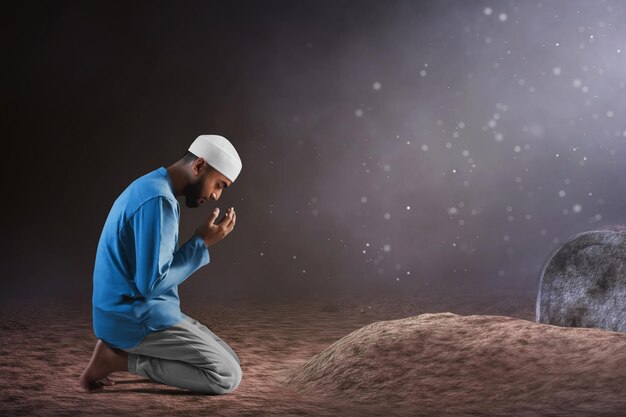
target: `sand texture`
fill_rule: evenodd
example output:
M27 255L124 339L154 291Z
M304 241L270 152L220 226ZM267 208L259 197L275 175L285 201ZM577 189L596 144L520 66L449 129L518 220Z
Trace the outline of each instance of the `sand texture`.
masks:
M90 306L70 303L4 305L0 307L0 416L360 416L620 416L626 409L624 358L626 347L624 334L588 329L564 329L528 322L534 319L535 294L501 293L472 295L456 291L457 297L435 292L403 297L344 297L333 300L276 302L233 301L184 303L183 310L210 328L233 347L240 357L244 380L234 393L221 396L205 396L154 383L127 373L115 373L110 377L118 383L94 395L80 392L76 381L89 360L95 341L91 328ZM400 319L407 323L392 330L387 324ZM427 313L452 312L460 316L446 314L409 318ZM324 356L335 364L332 369L317 359Z
M291 373L286 382L313 392L323 391L376 404L384 403L393 404L400 410L443 412L453 414L470 412L491 414L541 412L554 414L577 415L592 411L602 416L622 409L626 414L626 334L597 330L559 327L506 317L481 315L463 316L447 313L421 315L398 320L373 323L346 336Z

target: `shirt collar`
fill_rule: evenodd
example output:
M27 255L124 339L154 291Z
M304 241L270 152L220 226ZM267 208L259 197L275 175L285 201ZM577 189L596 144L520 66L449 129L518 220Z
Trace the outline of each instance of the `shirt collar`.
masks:
M165 167L161 167L156 171L158 172L166 178L170 187L172 194L175 198L175 191L174 187L173 182L166 168Z

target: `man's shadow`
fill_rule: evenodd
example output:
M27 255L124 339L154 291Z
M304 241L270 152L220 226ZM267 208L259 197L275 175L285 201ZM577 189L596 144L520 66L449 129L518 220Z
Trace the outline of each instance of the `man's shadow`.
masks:
M199 396L206 397L210 395L189 391L172 387L166 385L156 384L152 381L147 379L124 379L122 380L114 380L115 385L106 387L103 389L97 392L98 394L127 393L154 394L181 396ZM138 384L149 384L154 386L152 387L131 387L125 388L124 385L136 385Z

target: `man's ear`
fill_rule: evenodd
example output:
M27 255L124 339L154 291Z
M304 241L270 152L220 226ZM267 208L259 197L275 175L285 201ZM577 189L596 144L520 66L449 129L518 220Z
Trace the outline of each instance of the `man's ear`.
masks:
M206 162L203 158L199 157L193 162L192 167L192 171L195 177L201 175L202 171L204 165L206 165Z

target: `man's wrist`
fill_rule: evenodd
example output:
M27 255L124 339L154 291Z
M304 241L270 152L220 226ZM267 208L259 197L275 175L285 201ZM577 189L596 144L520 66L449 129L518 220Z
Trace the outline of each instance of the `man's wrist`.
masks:
M204 237L201 234L197 233L196 232L194 238L197 239L201 240L207 248L207 250L209 246L207 242Z

